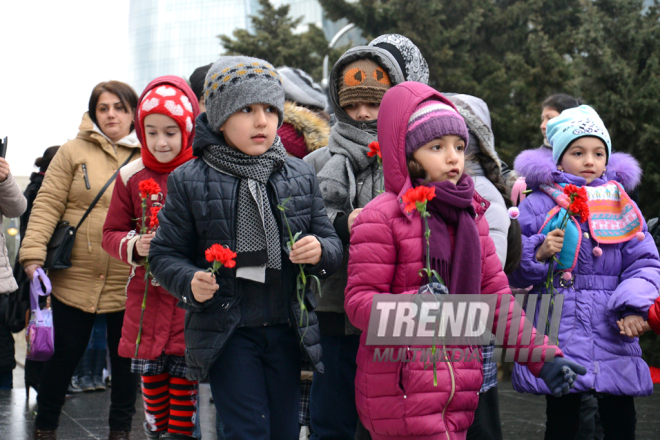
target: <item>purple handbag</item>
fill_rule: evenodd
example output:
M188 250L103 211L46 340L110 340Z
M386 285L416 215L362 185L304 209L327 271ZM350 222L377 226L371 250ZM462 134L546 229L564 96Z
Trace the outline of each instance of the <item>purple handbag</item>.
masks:
M26 330L27 348L26 359L37 361L46 361L50 359L54 352L54 333L52 315L52 311L48 309L41 310L39 303L39 296L48 296L51 292L51 283L42 268L38 268L34 273L30 286L30 292L31 312L29 322ZM44 293L42 283L46 290Z

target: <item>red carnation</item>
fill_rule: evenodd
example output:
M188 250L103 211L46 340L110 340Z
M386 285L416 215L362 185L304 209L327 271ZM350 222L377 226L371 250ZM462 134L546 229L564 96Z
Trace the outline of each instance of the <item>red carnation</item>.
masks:
M370 151L367 154L368 157L373 157L377 155L380 158L382 158L379 142L375 141L370 143L368 147L369 147Z
M162 206L152 206L150 209L150 214L149 229L154 230L158 228L159 227L159 223L158 218L157 216L159 211L161 210Z
M214 274L223 266L229 268L233 268L236 266L236 262L234 260L238 255L227 247L225 247L219 244L214 244L205 251L205 257L208 262L213 263L213 267L209 270Z
M435 197L435 187L418 186L410 189L405 193L402 199L405 204L405 211L409 213L416 209L422 214L426 211L426 203Z
M587 221L589 216L588 197L587 190L583 187L578 187L573 184L569 184L564 188L564 192L570 199L570 204L568 209L573 216L579 216L581 223Z
M139 190L141 194L141 198L145 199L149 198L153 195L158 195L161 191L160 187L153 178L148 178L150 179L139 181Z

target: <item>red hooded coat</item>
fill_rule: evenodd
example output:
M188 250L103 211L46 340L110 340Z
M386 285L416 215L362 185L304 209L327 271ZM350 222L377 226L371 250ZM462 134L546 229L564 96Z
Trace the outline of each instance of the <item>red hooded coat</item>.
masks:
M139 189L139 182L152 178L162 189L157 201L162 204L166 203L167 181L170 172L158 172L146 166L141 158L122 168L116 182L107 217L104 225L102 246L110 255L131 265L131 273L126 289L126 308L118 352L120 356L134 358L136 341L139 329L142 304L145 290L145 269L140 258L136 252L135 244L139 237L142 213L142 201ZM163 354L185 356L184 327L185 311L176 306L178 300L159 285L152 278L149 286L144 314L140 346L137 359L155 359ZM164 76L156 79L147 86L139 100L139 105L149 91L163 85L172 85L184 92L193 108L194 118L199 114L198 100L190 88L183 79L173 76ZM181 151L172 162L179 162L178 158L184 155L192 158L191 152L194 133L194 127ZM139 126L139 120L136 113L136 131L144 152L147 148L143 129ZM155 202L147 199L147 222L149 222L149 211Z

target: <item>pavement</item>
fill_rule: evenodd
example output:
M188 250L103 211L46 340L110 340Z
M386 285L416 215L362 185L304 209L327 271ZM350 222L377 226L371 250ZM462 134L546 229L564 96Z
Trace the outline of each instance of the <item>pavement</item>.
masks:
M498 386L503 435L504 440L542 440L545 428L545 397L519 393L513 390L510 382L501 380ZM96 439L108 439L107 419L110 402L110 391L97 391L69 396L63 409L58 430L58 438L63 440ZM27 440L31 438L36 408L36 393L32 389L27 400L24 386L22 367L20 364L14 371L14 390L0 390L0 440ZM651 396L635 399L637 414L637 431L636 440L660 440L660 384L657 384ZM215 409L210 400L210 388L208 384L200 384L200 409L199 414L203 440L215 440ZM136 414L133 420L133 439L143 439L142 424L144 419L142 398L138 397L136 404ZM17 345L17 359L24 359L24 348L20 342ZM21 335L15 335L18 342Z

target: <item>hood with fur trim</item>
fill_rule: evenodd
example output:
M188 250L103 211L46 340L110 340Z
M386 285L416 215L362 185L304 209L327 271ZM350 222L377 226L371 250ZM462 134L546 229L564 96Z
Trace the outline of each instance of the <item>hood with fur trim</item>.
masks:
M553 161L552 150L545 147L525 151L519 154L515 160L514 167L517 174L524 177L528 188L536 189L542 184L551 185L555 182L563 182L567 180L564 172L559 171ZM605 179L599 178L593 181L590 186L597 186L611 180L619 182L628 193L639 185L642 176L642 172L638 162L630 154L618 152L613 153L606 168ZM581 177L571 176L571 181L581 180L586 183Z
M290 123L304 138L309 153L323 147L327 146L330 129L329 123L319 116L314 112L304 107L299 106L292 102L286 101L284 105L284 123Z

